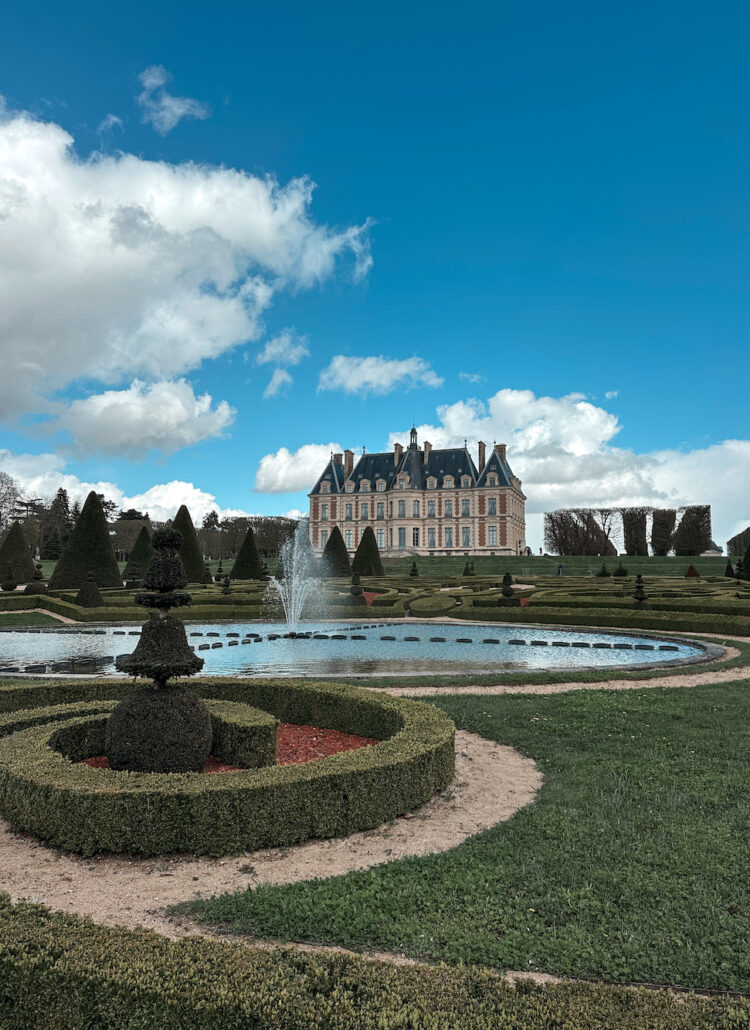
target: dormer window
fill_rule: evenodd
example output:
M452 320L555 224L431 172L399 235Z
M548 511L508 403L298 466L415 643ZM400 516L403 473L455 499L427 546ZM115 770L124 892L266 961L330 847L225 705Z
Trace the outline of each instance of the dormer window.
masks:
M495 475L491 475L489 476L488 477L488 485L493 487L497 485L497 478Z
M377 485L376 486L377 492L384 492L385 490L385 485L386 487L385 481L381 479L377 481Z
M452 476L445 476L443 482L443 487L446 489L452 489L454 486L454 481Z
M426 485L428 490L432 490L436 489L437 484L437 480L433 477L428 477Z
M398 488L403 491L408 485L406 477L400 477L398 481Z
M463 477L461 481L461 484L462 488L469 488L471 484L471 480L467 477Z
M326 494L330 493L330 484L327 482L322 482L321 485L321 493Z
M370 490L370 482L367 480L362 480L360 484L360 492L364 493L368 493Z
M353 482L349 481L346 484L346 492L351 494L354 490L354 486Z

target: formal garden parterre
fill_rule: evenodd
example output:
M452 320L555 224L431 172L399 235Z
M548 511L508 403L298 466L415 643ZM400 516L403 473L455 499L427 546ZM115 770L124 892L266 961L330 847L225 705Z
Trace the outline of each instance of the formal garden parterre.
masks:
M534 805L443 854L392 862L339 877L186 900L173 911L174 925L273 940L319 942L366 951L399 952L432 964L396 967L323 953L273 952L197 938L173 942L141 930L110 929L24 904L0 903L0 961L4 1026L97 1026L129 1026L415 1026L738 1027L750 1024L747 895L747 726L750 593L746 581L717 575L645 575L640 589L633 576L549 576L506 569L431 569L418 565L325 581L325 597L333 617L400 620L436 618L483 623L602 627L684 635L727 646L725 655L705 666L670 670L667 689L662 669L512 672L504 676L503 696L474 695L471 687L497 682L497 676L399 677L398 692L436 687L431 705L388 696L396 681L378 678L376 691L343 683L203 677L177 684L207 705L214 754L245 771L212 774L117 771L90 767L85 761L106 748L106 720L130 690L126 679L5 677L0 688L0 804L11 827L80 855L184 853L218 855L376 828L451 785L454 727L513 748L536 762L545 779ZM47 592L5 592L0 618L39 625L39 618L86 623L142 621L143 586L97 585L102 603L88 608L79 583L53 587ZM335 728L379 743L298 766L273 765L273 736L278 720ZM190 583L189 618L258 620L264 615L265 581L235 579L228 584ZM512 969L604 983L507 984L495 970ZM637 982L726 993L712 999L612 986ZM555 686L601 688L523 698L511 691ZM246 548L248 569L265 575Z

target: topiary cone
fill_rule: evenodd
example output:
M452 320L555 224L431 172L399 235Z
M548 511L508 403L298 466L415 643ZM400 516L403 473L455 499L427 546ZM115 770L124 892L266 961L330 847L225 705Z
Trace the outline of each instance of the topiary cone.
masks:
M122 581L113 548L106 519L98 495L93 490L87 498L80 515L56 565L49 583L51 589L82 587L86 581L89 572L93 572L98 587L122 588Z
M9 563L12 567L14 574L22 583L29 583L33 580L35 567L30 548L22 527L19 523L14 522L0 547L0 568L6 568Z
M179 552L188 582L197 583L201 581L204 569L204 562L197 536L189 511L183 504L178 511L172 524L172 528L180 532L181 536L181 542Z
M234 563L230 576L232 580L245 579L262 580L264 576L262 564L258 552L252 527L248 527L248 529Z

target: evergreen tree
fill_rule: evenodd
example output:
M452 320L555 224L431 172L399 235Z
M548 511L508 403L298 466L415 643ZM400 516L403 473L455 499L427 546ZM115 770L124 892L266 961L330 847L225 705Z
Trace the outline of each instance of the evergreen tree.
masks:
M9 561L7 564L7 569L5 577L0 585L0 590L7 592L11 592L15 591L18 585L13 570L12 565Z
M419 571L415 560L413 562L409 573L410 577L419 577Z
M93 490L87 498L77 522L64 548L48 584L51 589L82 587L90 571L99 586L121 588L122 582L107 524L99 496Z
M204 584L213 584L213 577L210 570L209 566L205 564L203 575L200 582Z
M335 525L325 546L322 557L322 575L326 577L335 578L352 575L352 568L347 549L340 531Z
M59 531L56 525L50 524L43 530L40 543L40 557L44 560L55 560L59 559L62 552L63 544Z
M743 579L750 579L750 544L745 552L744 558L742 563L743 571Z
M49 520L57 529L62 543L66 540L73 526L73 520L70 509L67 491L61 487L57 491L50 505L49 514Z
M242 579L263 580L263 569L256 545L252 527L248 527L230 575L232 579Z
M89 572L86 579L79 590L75 600L76 605L87 608L103 607L104 603L92 572Z
M731 561L728 561L725 570L725 577L729 577L734 578L735 576L735 571Z
M352 570L362 576L383 576L384 572L375 534L371 526L366 526L352 561Z
M128 580L135 578L142 578L148 566L154 551L151 540L151 535L148 528L145 524L141 528L130 553L128 561L123 572L123 579Z
M182 542L180 546L180 556L189 582L197 583L201 581L204 573L204 562L194 526L189 512L186 506L182 504L172 524L172 528L179 531L182 535Z
M19 577L22 583L28 583L33 579L35 566L27 540L20 524L14 522L0 548L0 569L5 569L9 563L12 567L14 576Z

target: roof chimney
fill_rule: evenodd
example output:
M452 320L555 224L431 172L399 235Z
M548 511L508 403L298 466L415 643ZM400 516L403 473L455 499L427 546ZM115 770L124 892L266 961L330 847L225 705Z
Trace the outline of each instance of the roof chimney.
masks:
M486 461L486 449L484 441L478 441L478 470L480 474L484 468Z
M340 452L338 453L332 453L332 459L335 465L343 465L343 456Z
M399 443L394 443L394 463L397 467L401 460L403 451L403 446Z
M426 463L429 459L432 448L431 442L424 440L424 460Z
M497 453L499 458L502 462L506 462L506 444L501 444L495 443L494 448Z
M354 455L353 450L347 449L344 452L344 463L345 471L347 478L351 476L353 469L353 463Z

